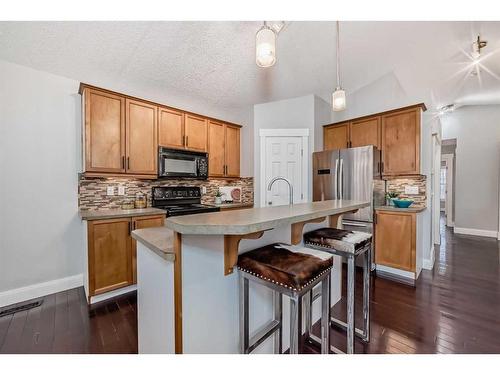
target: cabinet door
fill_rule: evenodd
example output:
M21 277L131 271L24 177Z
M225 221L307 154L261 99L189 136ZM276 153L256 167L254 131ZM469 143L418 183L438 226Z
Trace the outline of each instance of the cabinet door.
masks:
M88 250L89 294L92 296L130 285L133 283L132 266L131 239L130 234L131 220L128 218L115 219L92 221L88 221Z
M164 147L173 148L184 148L184 112L173 110L163 107L159 107L158 121L159 133L159 145Z
M209 121L208 139L209 145L209 175L215 177L220 177L224 176L225 172L225 154L226 150L225 145L226 145L225 136L225 126L224 124L212 121Z
M361 120L353 121L350 124L350 147L359 147L363 146L372 145L376 146L380 151L381 147L381 117L374 117Z
M414 109L390 114L382 116L382 142L383 174L388 175L405 175L420 174L420 109Z
M124 97L93 89L85 89L84 93L85 111L85 172L100 172L121 173L125 172L125 99Z
M207 119L189 114L185 114L185 124L186 148L191 150L205 152L207 151L207 134L208 132Z
M127 143L127 157L126 161L128 174L140 174L157 175L158 142L157 141L157 107L144 102L126 99L126 121Z
M386 212L377 212L376 216L375 249L375 263L411 272L415 272L416 256L416 214L412 213Z
M231 177L240 177L240 128L235 126L226 125L225 144L225 156L226 172L226 176Z
M163 226L165 217L164 215L158 215L154 216L148 216L136 217L132 218L132 230ZM137 251L136 240L132 238L132 267L133 283L136 284L137 282Z
M349 125L346 121L346 123L336 125L332 125L324 128L324 150L337 149L342 149L348 147L349 133Z

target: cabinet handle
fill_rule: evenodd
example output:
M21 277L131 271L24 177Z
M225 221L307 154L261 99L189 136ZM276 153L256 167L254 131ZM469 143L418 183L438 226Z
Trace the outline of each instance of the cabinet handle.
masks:
M129 221L129 235L131 235L132 229L132 222Z
M184 134L182 137L182 146L186 146L186 137Z
M184 137L186 138L186 141L185 146L188 147L188 136Z
M125 156L122 156L121 161L121 169L125 169Z
M127 170L130 169L130 159L131 158L127 157L127 164L126 162L127 166L126 168Z

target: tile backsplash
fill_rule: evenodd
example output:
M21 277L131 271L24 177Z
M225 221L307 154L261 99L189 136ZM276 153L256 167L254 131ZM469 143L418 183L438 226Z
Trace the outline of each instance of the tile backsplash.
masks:
M174 179L164 180L144 180L118 177L102 178L86 177L80 174L79 181L79 207L81 210L96 209L108 209L119 208L124 200L130 199L134 200L136 193L144 193L147 197L148 206L151 206L151 191L153 186L195 186L206 187L207 191L202 197L202 203L207 204L213 204L215 199L215 194L220 186L237 186L242 188L242 203L253 203L253 177L245 177L234 180L215 179L201 180ZM107 187L114 187L116 195L118 186L125 186L125 195L117 195L107 196Z
M395 178L386 180L386 192L397 192L401 198L406 198L414 200L413 207L426 207L426 175L419 175L419 176L404 178ZM418 188L418 194L405 194L405 186L414 186Z

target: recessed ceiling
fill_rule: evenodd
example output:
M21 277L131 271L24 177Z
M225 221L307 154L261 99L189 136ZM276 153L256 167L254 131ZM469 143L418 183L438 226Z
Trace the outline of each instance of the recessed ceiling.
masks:
M258 103L310 94L327 95L335 86L335 22L305 22L288 22L277 41L277 63L273 68L263 69L256 66L254 53L255 33L262 24L258 22L0 22L0 58L12 62L87 82L114 82L114 87L141 88L142 93L148 90L155 92L163 90L225 108L240 108ZM423 93L439 106L455 102L463 104L481 104L500 103L500 22L341 22L341 61L342 83L347 92L352 92L390 73L394 73L406 91ZM471 61L462 51L470 52L471 44L479 33L489 44L482 52L487 56L482 62L490 72L481 69L480 79L466 72Z

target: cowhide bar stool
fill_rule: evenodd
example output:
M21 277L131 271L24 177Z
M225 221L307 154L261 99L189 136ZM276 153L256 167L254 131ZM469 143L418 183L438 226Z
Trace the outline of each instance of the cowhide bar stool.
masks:
M306 247L323 251L347 258L348 269L347 282L347 323L331 317L331 323L342 328L347 330L347 354L354 354L354 335L358 335L364 342L369 342L370 320L370 306L369 302L372 237L370 233L354 231L349 231L332 228L323 228L303 234L304 242ZM356 258L364 254L363 271L363 330L355 329L355 266ZM312 311L312 303L320 294L312 295L312 293L308 295L308 306L307 310L308 318L306 322L306 330L313 341L318 341L317 337L311 334L311 320L310 315ZM338 348L332 347L335 352L342 353Z
M325 354L329 353L330 289L330 274L333 263L332 256L324 252L302 247L278 243L269 245L241 254L238 258L237 267L239 271L240 298L240 352L245 355L251 352L274 333L274 353L282 354L282 311L283 295L290 297L290 354L298 354L303 341L302 336L302 297L321 282L322 298L321 334L321 352ZM251 338L249 332L249 281L256 282L274 291L274 318L261 330Z

